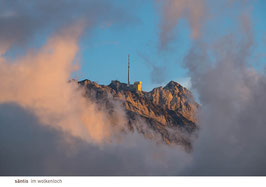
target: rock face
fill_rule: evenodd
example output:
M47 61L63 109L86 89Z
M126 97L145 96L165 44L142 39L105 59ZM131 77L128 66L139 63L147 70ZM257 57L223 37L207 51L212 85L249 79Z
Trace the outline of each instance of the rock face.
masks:
M103 105L111 111L114 106L112 100L117 100L121 102L121 106L126 112L128 122L127 126L130 131L136 131L143 134L147 138L155 139L156 141L168 144L178 144L183 146L187 151L191 150L192 137L194 136L198 128L197 123L197 113L199 109L199 105L194 100L190 91L174 81L170 81L165 87L158 87L149 92L132 90L128 88L127 84L117 81L113 81L107 86L98 84L88 80L84 80L79 82L78 82L80 86L85 88L87 97L91 99L95 99L98 104Z

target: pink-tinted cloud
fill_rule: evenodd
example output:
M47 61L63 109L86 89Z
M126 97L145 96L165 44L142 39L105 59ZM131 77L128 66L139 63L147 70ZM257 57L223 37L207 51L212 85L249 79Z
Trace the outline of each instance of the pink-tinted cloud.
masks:
M74 63L79 49L78 42L79 37L83 29L83 24L79 23L60 32L49 40L39 51L29 51L26 56L17 59L12 62L2 60L0 64L0 86L1 90L0 97L0 103L9 102L14 102L31 111L36 114L41 122L63 130L68 132L73 135L88 141L101 142L109 139L114 129L123 123L123 113L116 116L115 121L103 111L99 110L93 102L83 97L83 90L78 87L76 82L68 82L71 73L77 69L77 64ZM112 127L115 123L116 127Z

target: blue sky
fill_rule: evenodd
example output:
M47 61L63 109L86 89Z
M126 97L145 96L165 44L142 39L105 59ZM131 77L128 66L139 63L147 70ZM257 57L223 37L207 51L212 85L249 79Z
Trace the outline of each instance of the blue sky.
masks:
M138 21L134 24L128 26L124 28L118 28L114 25L108 26L100 25L89 34L84 36L81 41L81 57L80 62L81 66L81 70L73 76L79 79L84 79L86 78L97 82L101 84L109 84L113 80L118 80L122 82L127 82L127 62L128 54L130 54L131 62L131 81L143 81L143 89L148 91L157 86L163 85L171 80L179 81L183 83L187 82L186 70L182 67L181 60L189 46L189 28L187 27L185 22L180 24L185 27L178 30L179 38L170 46L179 50L171 50L162 52L158 52L157 48L158 44L159 22L159 16L153 1L146 1L139 7L134 9L138 12L132 12L136 17ZM152 66L143 59L143 56L155 65L164 69L165 75L160 83L152 83L151 76ZM121 5L128 9L128 5L126 2L125 5Z
M89 33L84 35L81 41L80 63L81 67L80 71L72 75L78 79L89 79L97 82L101 84L108 84L113 80L118 80L122 82L127 82L127 55L131 54L131 81L143 81L143 90L148 91L157 86L164 85L171 80L174 80L189 88L189 78L186 70L182 64L183 57L185 56L191 44L190 34L191 30L188 25L186 20L181 20L176 29L176 39L170 45L170 50L160 52L158 49L159 37L159 21L160 17L159 12L153 1L136 1L136 4L129 1L120 1L116 0L112 2L137 18L137 21L133 24L129 24L125 27L117 27L111 24L107 25L102 24ZM254 5L251 18L256 45L256 49L255 56L263 56L265 49L265 45L266 37L265 33L266 29L265 19L266 17L264 9L265 5L265 1L254 1ZM220 24L214 24L222 34L233 30L235 23L229 17L224 16ZM158 77L162 77L159 82L153 82L151 77L152 69L152 65L146 62L143 57L151 62L157 67L163 69L162 76L158 72ZM254 67L261 70L264 64L263 59L259 57ZM217 33L213 33L213 37L217 36Z

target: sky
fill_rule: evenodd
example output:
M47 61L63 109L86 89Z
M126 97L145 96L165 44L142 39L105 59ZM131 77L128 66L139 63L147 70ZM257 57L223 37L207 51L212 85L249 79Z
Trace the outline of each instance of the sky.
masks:
M156 175L266 175L266 146L265 126L266 122L266 70L265 66L266 34L265 13L266 2L262 0L222 0L218 1L206 0L137 0L133 1L111 0L79 0L73 1L55 0L38 1L34 0L20 1L0 0L0 148L6 151L0 153L0 175L42 174L93 175L101 174ZM127 54L131 54L131 81L143 81L143 90L148 91L157 86L164 86L169 80L174 80L191 89L196 96L200 104L198 131L196 135L191 153L187 153L177 147L159 145L137 133L128 132L126 128L128 120L124 108L111 97L107 99L116 106L111 111L98 105L97 101L84 97L84 90L68 79L74 78L79 80L88 79L103 84L109 84L112 79L127 83ZM141 127L146 128L148 124L140 122Z
M118 6L123 8L128 12L134 16L136 20L134 24L130 24L125 28L118 28L114 25L100 25L91 33L90 37L84 37L81 41L81 69L77 74L78 79L88 79L103 84L109 84L113 80L118 80L125 83L127 82L127 68L128 54L130 54L131 64L131 82L136 81L143 81L142 85L144 90L148 91L157 86L163 86L170 81L174 80L187 85L188 79L186 71L182 66L181 62L186 50L189 45L189 30L187 27L185 22L182 23L178 32L180 35L176 41L170 44L179 50L168 52L159 52L157 47L159 42L157 36L159 32L159 17L157 8L153 1L147 0L149 1L136 1L131 9L132 3L131 1L126 1L122 4L121 1L114 1ZM161 72L158 70L158 74L162 73L161 78L153 81L151 76L153 69L152 64L155 64L158 69L164 70Z
M155 87L162 86L173 80L190 89L191 87L190 78L184 65L183 60L189 49L193 40L191 37L192 29L186 16L181 17L178 22L174 27L174 37L167 45L167 50L160 48L160 41L159 37L161 30L160 24L162 12L160 10L160 1L149 0L145 1L135 0L137 1L126 1L116 0L107 2L111 5L115 7L126 14L123 25L112 20L105 20L103 15L103 21L93 27L93 29L85 29L80 41L80 48L78 61L80 65L80 69L72 74L72 78L80 80L87 79L94 81L98 83L107 85L113 80L117 80L127 83L127 64L128 54L130 54L131 62L131 82L142 81L143 90L150 91ZM256 43L256 50L254 54L258 60L253 64L260 72L264 64L263 58L265 49L266 31L266 26L264 23L265 13L264 9L265 1L252 1L251 16L253 30ZM242 6L237 5L235 9L235 13L227 10L228 6L224 8L223 19L207 18L209 22L208 28L215 27L215 33L207 33L210 40L229 32L233 31L236 20L230 18L240 10ZM53 29L58 26L51 24L50 28L44 30L30 39L34 42L28 43L28 47L34 48L39 47L44 44ZM5 54L5 55L11 58L24 53L25 49L18 47L14 47ZM212 7L207 10L213 14L214 6L220 6L212 2ZM213 24L211 20L220 21L220 24ZM76 12L69 12L70 16L75 17ZM108 9L108 6L104 8Z
M130 53L131 63L131 82L136 81L143 81L142 87L145 91L149 91L155 87L159 86L163 86L168 82L172 80L179 82L186 87L191 88L190 79L185 68L182 63L184 57L191 44L191 40L190 36L191 32L190 28L186 19L181 18L180 23L175 27L176 38L170 44L169 50L160 51L158 46L159 42L158 36L160 31L159 22L160 24L160 13L157 6L153 1L150 0L146 1L120 1L112 1L116 6L120 7L133 16L135 20L123 28L117 28L115 24L110 23L106 24L104 23L99 25L87 35L84 36L81 41L81 59L80 57L81 70L73 76L78 79L88 79L103 84L108 84L113 80L117 80L127 83L127 57ZM254 1L254 10L251 17L256 40L259 46L255 55L259 56L264 54L265 49L265 45L260 38L265 38L266 26L264 22L266 14L263 8L265 5L265 1ZM221 20L221 24L218 25L221 33L227 32L228 28L235 24L233 19L232 21L229 16L227 20ZM259 70L264 63L262 59L259 64L254 64ZM150 64L152 63L158 71L153 72L154 67ZM216 32L213 37L217 37ZM159 78L154 77L159 76Z

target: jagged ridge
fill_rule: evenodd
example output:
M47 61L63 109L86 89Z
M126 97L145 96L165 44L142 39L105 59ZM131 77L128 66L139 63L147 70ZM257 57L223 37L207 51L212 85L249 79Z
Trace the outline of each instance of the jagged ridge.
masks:
M188 152L191 148L191 135L197 130L197 112L200 106L195 102L191 93L188 89L173 81L171 81L164 87L154 88L151 92L128 90L127 84L117 81L113 81L107 86L98 84L87 79L77 83L81 86L85 88L87 97L95 99L98 103L103 104L108 108L112 110L112 102L110 102L110 97L113 99L119 99L126 112L128 120L128 128L132 131L136 130L140 133L144 134L145 137L154 138L159 136L162 142L169 144L179 144L184 146Z

